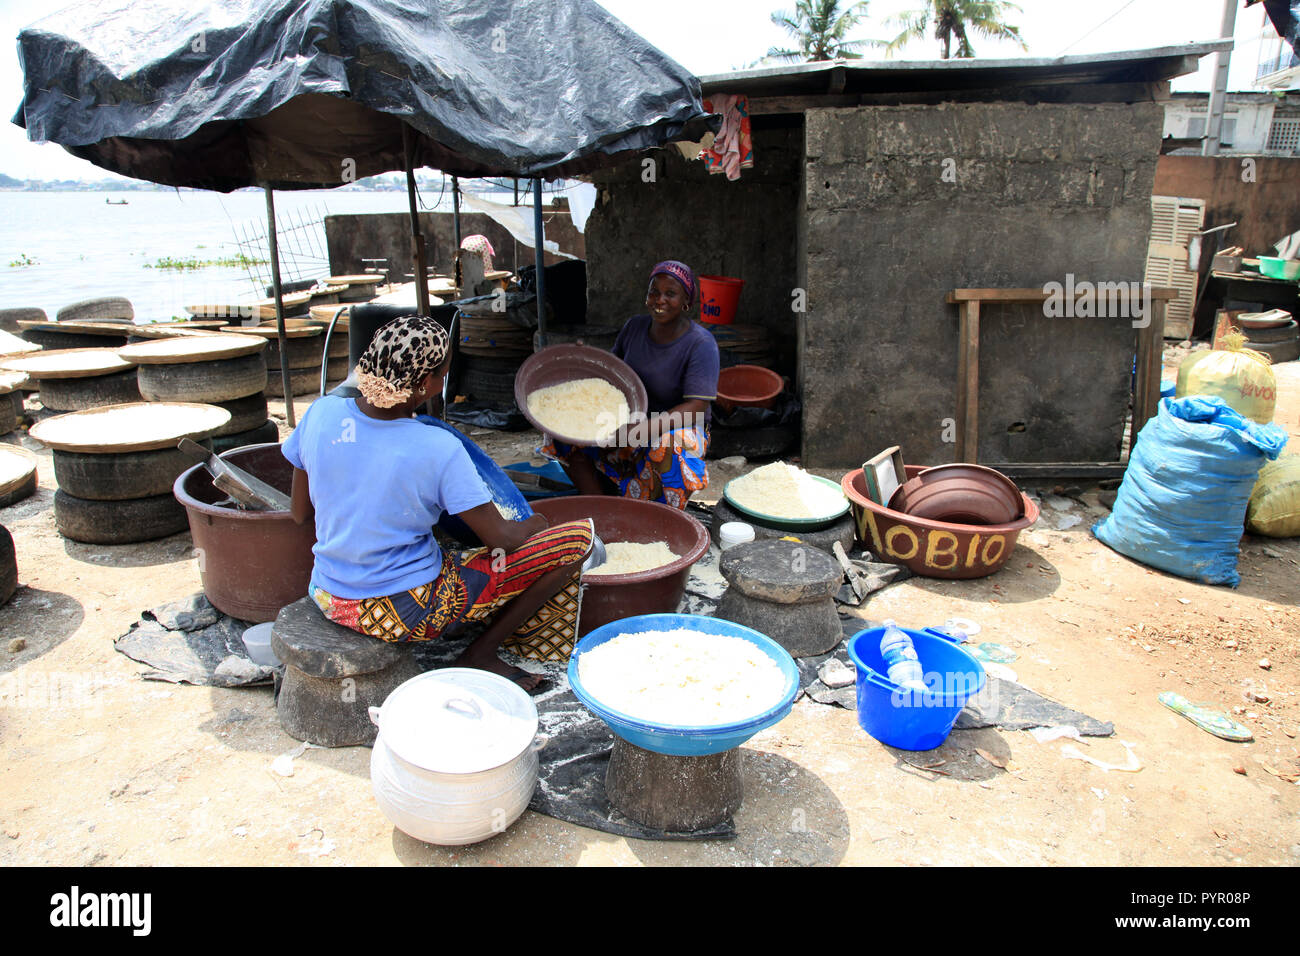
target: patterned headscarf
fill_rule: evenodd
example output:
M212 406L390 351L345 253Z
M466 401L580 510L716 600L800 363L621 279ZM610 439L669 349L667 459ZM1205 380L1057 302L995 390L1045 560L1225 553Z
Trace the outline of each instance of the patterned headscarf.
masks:
M378 408L389 408L408 400L425 377L442 364L448 354L449 336L441 326L430 319L413 316L396 318L378 329L357 367L358 388L369 403Z
M693 305L696 285L695 275L691 268L681 262L674 260L666 260L655 266L650 275L650 284L652 288L655 277L659 275L666 275L678 281L683 287L686 293L688 309Z
M465 237L461 243L460 248L465 251L480 255L483 260L485 271L492 271L495 252L490 242L485 236L476 234Z

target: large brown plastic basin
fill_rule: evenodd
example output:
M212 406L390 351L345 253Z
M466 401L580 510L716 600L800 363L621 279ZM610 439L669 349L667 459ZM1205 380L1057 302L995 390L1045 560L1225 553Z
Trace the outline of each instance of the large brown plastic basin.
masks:
M867 495L862 469L855 469L842 477L841 488L850 501L857 536L864 546L883 561L903 565L918 575L950 579L966 579L987 576L1001 569L1010 557L1020 532L1034 523L1039 515L1039 507L1021 492L1024 513L1013 522L995 525L971 525L921 518L895 511L875 503ZM915 477L925 466L905 466L908 479Z
M224 613L243 620L255 622L273 621L281 608L305 596L313 564L314 521L298 525L288 511L247 511L215 505L228 497L214 486L205 467L197 464L180 475L173 486L174 496L186 508L194 545L198 553L204 593L213 606ZM275 443L244 446L219 456L287 494L291 490L292 468Z
M663 540L680 557L671 563L652 570L630 574L588 577L582 603L579 636L612 621L643 614L676 612L685 590L690 567L707 552L710 539L706 528L693 517L668 505L612 496L573 496L532 502L532 507L553 523L588 518L593 519L596 533L606 544L617 542L650 543Z
M624 395L633 422L648 411L648 396L644 385L633 369L611 353L587 346L566 344L550 346L535 353L524 361L516 374L514 390L516 404L529 422L540 431L550 434L531 414L528 407L528 395L540 389L573 381L594 378L601 379L618 388ZM553 433L552 438L571 445L592 445L592 441Z

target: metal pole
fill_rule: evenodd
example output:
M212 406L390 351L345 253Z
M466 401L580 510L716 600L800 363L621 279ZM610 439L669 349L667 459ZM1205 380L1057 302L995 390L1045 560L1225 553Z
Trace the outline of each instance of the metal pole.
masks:
M286 406L286 420L290 428L296 427L293 392L290 382L290 373L280 272L273 191L268 184L264 189L268 220L268 237L277 324L277 339L280 352L281 377Z
M540 348L545 348L547 344L545 305L544 244L544 227L542 209L542 177L538 176L535 181L534 198L534 216L536 287L538 322L538 342Z
M458 251L463 238L462 231L461 215L459 193L459 177L453 174L452 178L454 239Z
M421 230L417 205L414 171L414 152L410 126L403 124L403 144L404 148L413 254L415 266L415 285L418 316L427 317L431 316L427 276L425 239Z
M1209 105L1206 139L1203 148L1203 155L1216 156L1220 154L1221 131L1223 115L1225 107L1231 49L1216 54L1215 81ZM1220 37L1232 39L1235 32L1235 19L1238 0L1225 0Z

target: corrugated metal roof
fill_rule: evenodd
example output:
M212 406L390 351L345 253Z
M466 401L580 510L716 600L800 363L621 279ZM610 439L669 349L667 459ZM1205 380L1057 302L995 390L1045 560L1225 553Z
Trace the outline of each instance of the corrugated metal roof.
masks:
M1223 39L1140 50L1050 58L962 59L916 61L843 60L737 71L700 77L704 95L725 92L764 97L828 94L936 92L1070 84L1110 84L1158 82L1196 71L1203 56L1233 48L1231 39Z

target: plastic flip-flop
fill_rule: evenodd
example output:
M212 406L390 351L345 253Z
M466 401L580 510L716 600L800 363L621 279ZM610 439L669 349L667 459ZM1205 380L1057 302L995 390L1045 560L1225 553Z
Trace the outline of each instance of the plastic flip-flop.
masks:
M1253 740L1253 735L1248 728L1223 714L1212 710L1205 706L1194 704L1181 695L1174 692L1166 691L1158 695L1158 701L1176 713L1184 717L1206 732L1222 739L1234 742L1245 742Z
M1008 664L1017 660L1017 653L1001 644L992 642L985 642L971 646L968 650L976 659L985 662L1001 664Z

